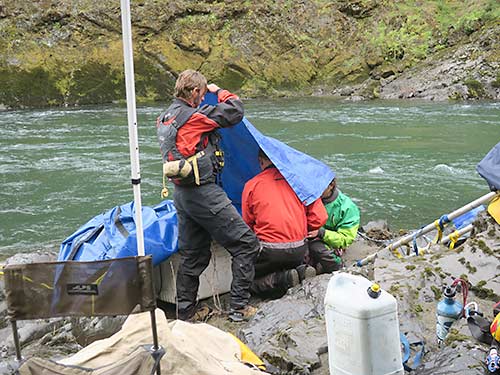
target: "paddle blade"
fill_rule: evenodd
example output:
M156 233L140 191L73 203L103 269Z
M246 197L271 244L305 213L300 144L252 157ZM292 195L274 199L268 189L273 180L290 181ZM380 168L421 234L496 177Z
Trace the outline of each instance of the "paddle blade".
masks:
M497 197L490 203L487 210L489 214L493 217L498 224L500 224L500 198L498 197Z

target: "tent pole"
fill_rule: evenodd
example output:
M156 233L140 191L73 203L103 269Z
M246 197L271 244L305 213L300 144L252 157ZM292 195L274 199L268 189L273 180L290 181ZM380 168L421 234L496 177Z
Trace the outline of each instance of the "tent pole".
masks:
M451 233L442 239L440 243L442 244L446 244L450 242L451 242L452 238L454 235L458 238L459 238L463 235L472 231L474 225L470 224L460 229L455 232Z
M140 257L144 255L144 239L142 219L142 207L140 185L140 176L139 155L137 123L135 89L131 25L130 4L130 0L121 0L121 13L125 77L126 87L127 110L131 169L131 178L134 196L135 216L135 220L137 235L137 253Z

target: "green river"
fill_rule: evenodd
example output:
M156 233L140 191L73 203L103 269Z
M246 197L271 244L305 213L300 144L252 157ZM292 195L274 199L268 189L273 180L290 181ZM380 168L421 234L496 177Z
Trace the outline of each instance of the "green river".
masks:
M476 165L500 139L500 103L439 103L394 101L350 103L327 98L245 100L247 118L263 133L276 138L327 163L337 173L339 185L360 206L363 224L371 220L386 219L392 230L418 228L488 192L487 184L475 171ZM19 252L29 252L41 249L58 249L61 242L89 219L112 207L131 201L133 196L130 180L130 164L126 107L121 106L69 109L29 110L0 112L0 179L2 186L0 194L0 260ZM166 105L138 106L138 119L143 205L154 205L160 202L161 178L161 164L155 129L155 119Z

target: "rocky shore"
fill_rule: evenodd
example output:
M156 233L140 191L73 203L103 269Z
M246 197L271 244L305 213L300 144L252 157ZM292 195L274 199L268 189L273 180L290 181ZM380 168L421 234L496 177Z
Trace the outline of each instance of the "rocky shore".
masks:
M464 318L456 322L443 345L437 346L435 326L436 320L435 314L437 302L442 299L442 286L459 277L468 281L470 291L468 301L475 301L486 318L492 319L492 305L500 299L500 227L487 213L483 213L475 220L472 235L463 245L453 250L437 245L427 255L399 260L391 254L381 252L375 263L364 268L347 267L346 271L359 273L377 282L397 299L400 329L408 338L410 342L421 341L425 342L425 354L421 365L415 370L414 374L483 374L488 347L474 339L471 334ZM262 358L276 368L277 374L328 374L328 351L323 302L330 275L326 274L306 280L278 300L253 300L259 310L254 318L243 324L229 323L222 315L214 314L207 322L225 331L234 333ZM34 355L56 359L62 358L76 352L93 341L108 337L119 330L126 317L110 318L54 319L46 321L20 322L20 333L24 356ZM347 252L346 265L350 266L354 261L379 250L392 236L383 222L365 224L363 233ZM5 300L2 292L0 300L0 375L12 374L14 353L12 334L6 316ZM55 254L41 253L37 254L20 254L8 259L7 263L46 261L54 258ZM166 316L172 316L167 307ZM223 305L226 296L221 296Z

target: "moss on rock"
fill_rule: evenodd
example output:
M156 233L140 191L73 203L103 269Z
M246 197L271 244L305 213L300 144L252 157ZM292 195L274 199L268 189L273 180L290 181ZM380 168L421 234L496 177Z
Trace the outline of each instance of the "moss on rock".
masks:
M376 99L381 93L380 79L398 75L433 54L443 54L448 47L478 39L485 48L476 48L467 58L483 57L493 67L500 54L494 31L500 6L490 0L480 0L464 5L457 0L444 3L411 1L405 2L381 2L373 0L354 0L295 2L290 1L192 2L159 0L131 3L136 70L137 95L140 100L163 100L179 72L188 68L200 69L210 80L247 96L272 95L302 95L320 91L328 94L347 87L353 88L351 94ZM4 0L0 22L0 81L10 88L0 96L0 102L9 107L65 105L106 102L123 99L123 90L118 82L123 80L123 66L119 3L90 0L34 3ZM468 93L448 94L456 99L489 97L493 94L499 78L489 73L482 77L478 68L470 73L470 79L461 80L468 88ZM39 88L26 86L27 81L41 82L46 91L32 96ZM95 71L102 71L101 80L111 80L106 84L93 79Z

